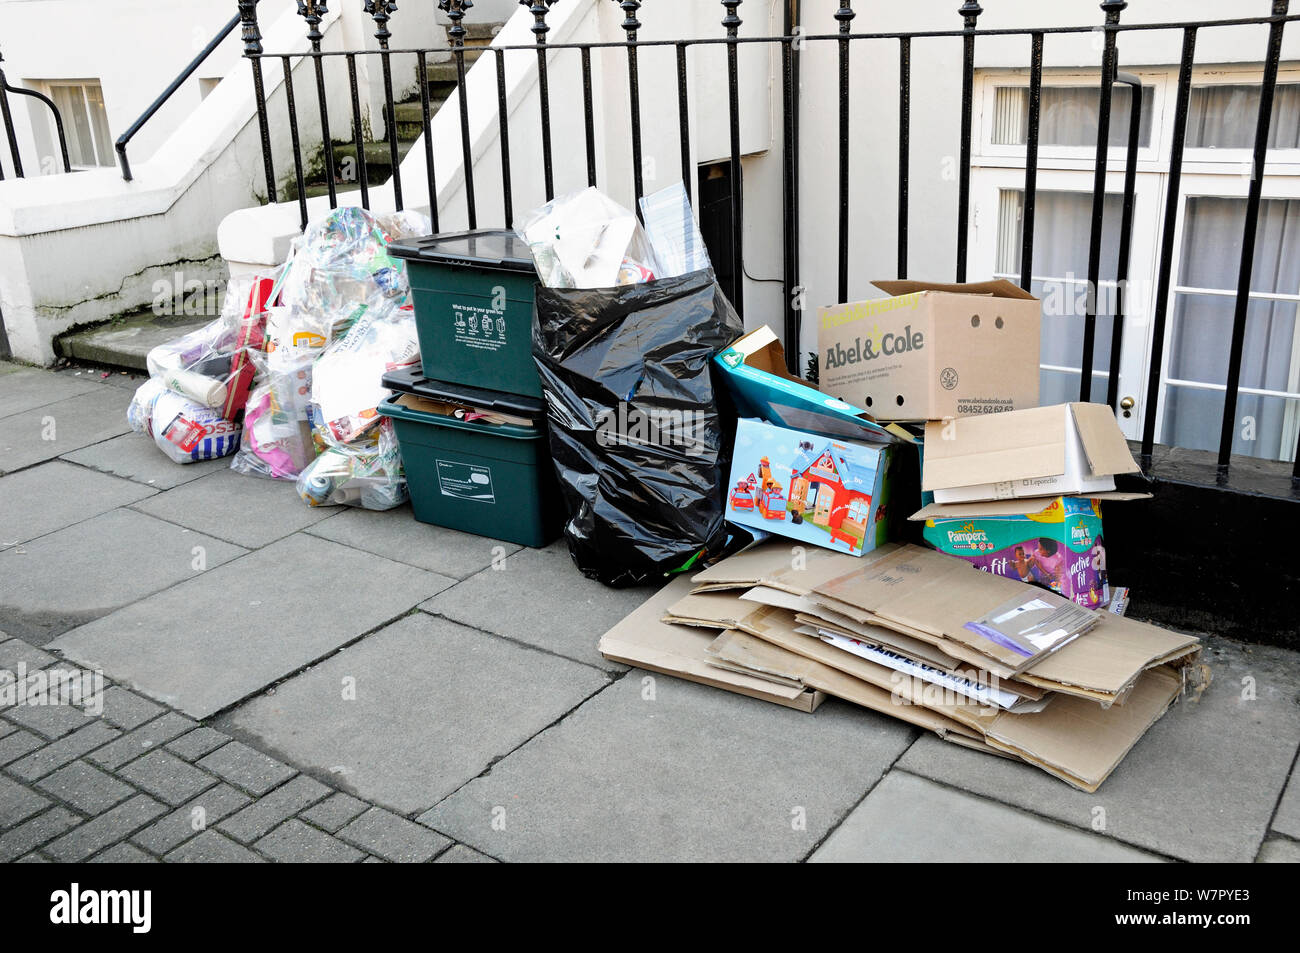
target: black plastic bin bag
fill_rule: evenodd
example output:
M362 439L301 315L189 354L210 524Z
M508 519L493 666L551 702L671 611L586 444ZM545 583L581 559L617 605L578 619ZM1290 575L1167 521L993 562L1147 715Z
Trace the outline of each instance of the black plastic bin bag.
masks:
M619 587L655 582L723 549L726 541L724 485L727 478L735 423L725 398L715 388L713 356L743 333L743 324L708 270L645 283L602 289L537 288L532 345L547 402L551 451L569 514L564 534L577 567L588 577Z

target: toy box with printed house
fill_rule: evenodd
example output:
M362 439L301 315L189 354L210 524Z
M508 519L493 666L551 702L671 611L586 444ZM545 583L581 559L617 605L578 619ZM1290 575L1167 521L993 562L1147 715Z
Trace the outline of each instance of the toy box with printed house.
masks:
M875 446L778 426L754 419L740 419L737 424L736 441L728 490L727 517L730 522L855 555L872 550L889 538L888 500L897 452L891 445Z

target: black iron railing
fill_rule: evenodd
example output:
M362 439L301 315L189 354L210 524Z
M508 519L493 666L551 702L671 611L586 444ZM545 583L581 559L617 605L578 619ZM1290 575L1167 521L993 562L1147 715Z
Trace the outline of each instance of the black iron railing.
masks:
M241 18L237 13L229 22L224 25L208 43L177 76L164 91L130 126L116 141L115 148L123 178L129 182L133 178L127 154L127 148L131 140L156 113L197 70L213 52L234 30L239 25Z
M815 25L801 23L799 0L787 0L783 36L740 36L742 0L722 0L721 35L688 39L643 40L638 37L643 4L634 0L616 0L624 13L622 42L548 43L546 17L555 0L519 0L535 17L533 45L493 45L485 55L495 56L501 180L497 193L507 227L513 223L509 125L506 114L505 57L530 52L537 55L542 146L541 176L548 199L554 190L547 55L556 51L575 51L582 78L587 181L597 186L591 50L623 49L628 71L631 168L636 199L643 195L640 48L674 48L682 180L692 190L686 57L689 49L724 46L727 56L731 232L730 263L736 309L744 309L738 51L743 43L779 47L782 79L783 243L786 342L799 342L801 315L799 303L799 61L810 46L835 44L838 54L838 245L835 268L840 301L848 297L850 196L856 182L849 134L850 50L854 43L892 41L898 45L899 105L896 257L898 278L907 277L912 54L916 43L957 37L963 44L955 267L956 280L966 280L971 189L972 131L976 44L985 37L1023 37L1028 41L1029 79L1020 284L1031 285L1045 47L1052 37L1103 32L1100 84L1079 400L1090 400L1096 340L1104 210L1114 84L1127 84L1131 90L1117 275L1120 290L1113 323L1107 402L1119 412L1119 355L1124 323L1124 283L1128 277L1142 96L1140 79L1119 69L1118 39L1122 34L1152 31L1181 32L1183 43L1177 90L1168 188L1162 227L1141 458L1149 467L1154 446L1183 159L1196 38L1202 30L1255 25L1269 27L1268 44L1259 51L1264 65L1240 264L1218 459L1220 480L1226 480L1231 452L1268 137L1284 27L1300 17L1289 13L1289 0L1270 0L1269 15L1207 21L1121 24L1125 0L1104 0L1100 25L979 29L980 3L968 0L959 7L960 28L902 32L852 32L858 13L847 0L833 13L835 32L815 32ZM262 73L263 62L278 58L289 77L295 57L313 59L327 168L333 169L323 68L328 60L344 58L352 84L353 130L361 157L361 117L356 88L356 57L379 55L385 70L385 112L392 144L393 102L389 66L392 57L415 56L421 96L425 163L434 229L439 229L425 56L431 53L450 53L456 67L466 218L476 228L481 204L475 186L465 76L464 15L472 0L438 0L451 21L448 46L394 48L386 23L394 4L365 1L364 10L375 18L380 50L321 51L319 26L326 0L297 0L308 27L311 51L301 54L264 53L254 0L239 0L245 48L254 76L268 197L276 201L276 183ZM301 220L308 222L303 167L292 87L285 85ZM394 158L393 189L396 206L402 208L401 172ZM339 204L332 174L328 176L330 206ZM797 370L798 346L786 350L791 370ZM368 207L369 195L362 170L360 203ZM1297 453L1294 484L1300 489L1300 457Z
M62 118L56 105L49 97L38 91L10 85L3 69L0 67L0 114L4 125L11 158L13 173L16 178L23 178L25 175L8 94L12 93L35 99L45 104L50 111L54 121L64 172L72 172ZM0 181L5 177L2 163L0 166Z

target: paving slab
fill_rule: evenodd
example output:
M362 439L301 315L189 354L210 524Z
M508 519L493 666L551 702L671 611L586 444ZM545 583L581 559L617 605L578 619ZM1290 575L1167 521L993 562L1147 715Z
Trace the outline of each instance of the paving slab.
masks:
M665 676L645 676L635 670L420 817L420 821L476 849L506 861L712 861L719 862L801 860L848 813L915 737L914 730L898 721L831 699L811 715Z
M498 863L494 859L461 844L456 844L435 859L434 863Z
M991 863L1024 862L1075 863L1084 862L1158 862L1162 859L1122 844L1103 835L1072 828L896 770L890 772L809 859L813 862L927 862Z
M331 833L335 833L351 820L368 809L367 803L339 791L307 810L301 812L300 816L306 821Z
M165 812L167 808L145 795L141 794L133 797L103 814L89 820L46 846L43 850L53 859L64 862L80 862L108 846L125 839L131 834Z
M56 657L32 646L22 640L14 638L0 643L0 671L16 672L20 664L26 666L28 673L44 668L58 661Z
M1255 862L1266 863L1300 863L1300 843L1284 838L1276 838L1263 843Z
M119 843L92 858L88 863L106 863L110 864L131 863L159 863L157 859L138 848L128 843Z
M1300 773L1293 769L1292 774L1281 799L1272 823L1272 829L1279 832L1300 841Z
M151 852L160 855L166 854L182 843L210 827L215 827L218 821L250 804L250 797L225 783L207 790L196 798L132 836L132 841Z
M399 863L425 863L450 844L448 839L424 826L412 822L375 806L336 833L339 838L361 849L390 862Z
M119 769L119 775L142 790L172 806L178 806L218 783L217 779L164 750L155 750Z
M214 830L206 830L166 855L165 860L171 863L263 863L266 859Z
M222 718L219 728L256 738L259 747L306 769L332 773L351 792L405 815L431 806L606 684L605 676L595 670L427 615L415 614L386 627L317 666L279 685L274 695L259 696Z
M0 831L15 826L43 809L51 803L49 799L31 788L0 775Z
M294 769L238 741L232 741L198 761L200 766L255 796L264 795L294 775Z
M6 417L83 394L95 389L97 385L89 379L65 373L57 373L0 362L0 418Z
M1300 705L1295 704L1300 678L1300 655L1285 650L1215 639L1204 655L1213 670L1213 682L1197 702L1185 697L1141 739L1095 795L1081 792L1032 767L975 753L925 736L899 761L899 768L1090 830L1103 809L1106 833L1129 844L1190 861L1248 862L1254 859L1280 795L1300 738Z
M0 547L14 546L101 514L121 506L139 501L154 494L154 490L119 478L97 473L63 461L55 461L0 478Z
M165 590L61 636L50 645L71 658L101 668L113 679L200 719L211 716L405 612L450 582L442 577L312 537L298 534Z
M627 666L603 658L596 649L600 636L652 595L652 588L610 589L581 575L565 550L553 547L544 550L524 549L501 561L500 568L486 569L421 605L423 610L498 634L613 672L627 671Z
M79 465L127 479L161 490L165 490L187 483L216 471L230 469L230 458L224 458L180 464L173 461L158 448L153 439L145 435L132 432L64 454L62 458Z
M36 786L43 792L59 799L82 813L89 815L100 814L135 793L129 785L84 761L76 761L61 768L39 782Z
M257 842L256 848L274 860L285 863L352 863L361 861L365 856L363 852L296 819L290 819Z
M158 591L212 569L248 552L241 547L126 509L116 509L0 553L0 618L4 618L8 634L42 646L57 636Z
M260 798L238 813L222 821L219 827L222 832L244 843L250 843L263 836L290 817L324 798L331 790L324 785L305 775L298 775Z
M298 496L292 482L260 478L236 472L227 467L161 493L137 506L140 511L247 548L262 547L331 516L329 508L311 507Z
M74 827L83 819L77 814L63 807L57 806L36 816L7 832L0 835L0 863L8 863Z
M121 388L99 387L93 392L83 394L0 418L0 472L12 472L131 431L125 416L132 395Z
M308 533L457 579L463 579L520 550L520 545L421 523L415 519L408 504L388 511L373 512L347 508L335 509L336 514L310 527Z

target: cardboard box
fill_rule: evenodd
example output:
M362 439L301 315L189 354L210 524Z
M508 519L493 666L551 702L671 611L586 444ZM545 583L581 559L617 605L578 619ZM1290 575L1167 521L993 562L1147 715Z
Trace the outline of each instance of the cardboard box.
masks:
M1089 609L1104 608L1110 601L1100 498L1056 497L1049 500L1036 499L964 504L933 505L914 515L914 519L924 519L923 539L938 551L964 560L982 571L1046 587Z
M660 620L666 610L690 592L690 581L684 576L672 581L602 636L598 647L604 657L630 665L704 684L807 712L815 710L825 697L822 693L799 682L730 671L712 665L708 647L717 635L706 629L670 624Z
M878 420L930 420L1009 412L1038 406L1041 302L1009 281L999 280L964 284L940 284L911 281L877 281L873 283L891 297L819 308L820 387L827 393L865 407Z
M756 418L795 429L810 430L847 439L879 443L910 442L912 437L904 432L879 425L862 409L827 395L788 373L782 346L770 327L764 326L743 336L714 358L723 373L740 416Z
M933 492L935 502L942 504L1029 497L1090 496L1115 490L1114 475L1140 471L1111 409L1103 404L1071 403L982 417L968 418L926 425L922 489Z
M755 528L855 556L871 550L889 538L885 520L889 485L888 472L894 458L890 448L840 441L817 433L780 427L757 420L741 419L738 423L727 500L727 519L734 524Z
M812 599L860 622L871 622L933 643L952 656L1005 678L1013 676L1031 685L1111 704L1131 688L1143 670L1195 655L1199 650L1198 639L1108 613L1067 606L1090 617L1092 623L1068 638L1030 656L991 637L982 622L1005 614L1004 607L1016 600L1032 602L1041 590L1024 583L970 570L966 564L930 550L908 544L867 565L861 570L817 586Z

